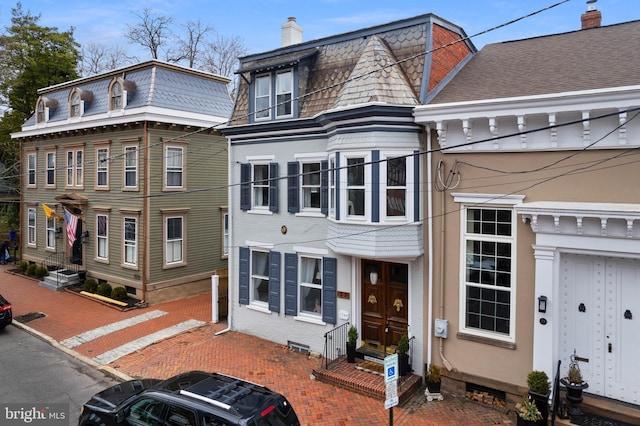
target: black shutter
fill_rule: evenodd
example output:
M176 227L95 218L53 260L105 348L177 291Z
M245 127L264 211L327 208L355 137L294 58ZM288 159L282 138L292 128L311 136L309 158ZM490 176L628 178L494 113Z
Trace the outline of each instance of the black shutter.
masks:
M328 193L329 180L328 169L328 161L324 159L321 163L321 196L320 200L321 206L321 213L328 216L328 208L329 204Z
M297 315L297 273L298 257L296 253L285 253L285 315Z
M278 167L278 163L269 163L269 179L270 177L269 186L269 211L274 212L278 212L278 184L279 178Z
M242 163L240 166L241 175L240 196L240 208L245 211L251 209L251 163Z
M247 305L249 304L249 296L250 264L250 249L246 247L240 247L239 250L239 303Z
M281 276L280 269L280 261L281 253L272 250L269 254L269 310L273 312L280 312L280 285L281 281L280 276Z
M293 162L288 162L287 166L288 172L288 194L288 213L296 213L300 211L300 203L299 198L300 166L299 162L295 161Z
M333 324L337 324L337 281L336 277L337 267L337 260L334 258L329 258L325 257L323 260L323 280L322 284L323 290L323 299L322 320L327 323Z

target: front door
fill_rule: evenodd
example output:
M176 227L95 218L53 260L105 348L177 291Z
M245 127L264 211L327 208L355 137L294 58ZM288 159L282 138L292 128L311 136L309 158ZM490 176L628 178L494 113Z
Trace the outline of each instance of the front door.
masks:
M640 371L637 367L637 355L640 345L640 260L636 260L571 254L563 254L560 278L561 312L560 355L563 367L561 373L566 374L570 355L575 351L584 380L590 384L587 392L635 404L640 403Z
M389 349L396 344L402 335L407 332L408 324L408 264L403 264L382 262L367 260L362 260L362 340L368 345L382 350Z

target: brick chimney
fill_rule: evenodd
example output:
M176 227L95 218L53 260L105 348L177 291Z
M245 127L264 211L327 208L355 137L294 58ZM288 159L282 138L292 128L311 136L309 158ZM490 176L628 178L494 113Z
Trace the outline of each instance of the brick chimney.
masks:
M602 19L602 15L600 11L596 9L594 4L598 1L596 0L587 0L588 10L584 13L581 16L582 30L587 29L599 27L601 26Z
M282 47L284 47L300 43L302 42L302 35L303 31L301 26L296 23L296 17L289 17L287 22L283 23L281 27L282 31Z

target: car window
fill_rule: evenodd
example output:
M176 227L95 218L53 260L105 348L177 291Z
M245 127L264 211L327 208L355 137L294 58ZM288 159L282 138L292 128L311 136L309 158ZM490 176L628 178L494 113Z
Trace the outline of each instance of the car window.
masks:
M202 419L203 423L203 426L231 426L232 424L211 414L204 414Z
M167 416L167 424L171 426L197 426L196 420L196 416L195 412L189 409L180 406L170 405L169 410Z
M165 405L164 402L148 397L144 397L131 405L127 419L130 425L151 425L149 426L163 425L162 414Z

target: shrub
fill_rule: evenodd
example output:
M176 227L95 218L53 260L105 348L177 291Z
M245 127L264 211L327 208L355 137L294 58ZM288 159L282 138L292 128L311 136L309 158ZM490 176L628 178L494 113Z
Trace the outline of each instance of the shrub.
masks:
M20 272L25 273L29 265L29 262L24 260L20 261L20 262L18 266L19 271L20 269Z
M431 382L432 383L436 383L440 382L441 378L440 377L440 370L435 364L431 363L428 368L425 376L427 381Z
M100 296L110 297L112 292L112 286L108 283L105 282L98 285L97 292L97 294L102 295Z
M527 377L527 383L530 391L538 394L545 395L549 394L550 387L550 383L547 374L543 371L531 371Z
M85 280L83 286L83 290L84 290L91 293L96 293L98 288L98 284L96 280L91 278Z
M38 265L36 268L35 272L35 276L40 279L41 279L48 275L48 268L43 265Z
M358 336L358 331L356 327L352 325L349 329L348 332L348 343L349 343L355 346L357 342Z
M120 301L126 301L128 298L127 292L125 288L123 287L114 287L111 293L111 298Z
M30 276L34 276L36 275L36 271L38 267L38 265L33 263L34 264L29 264L26 269L26 274Z

